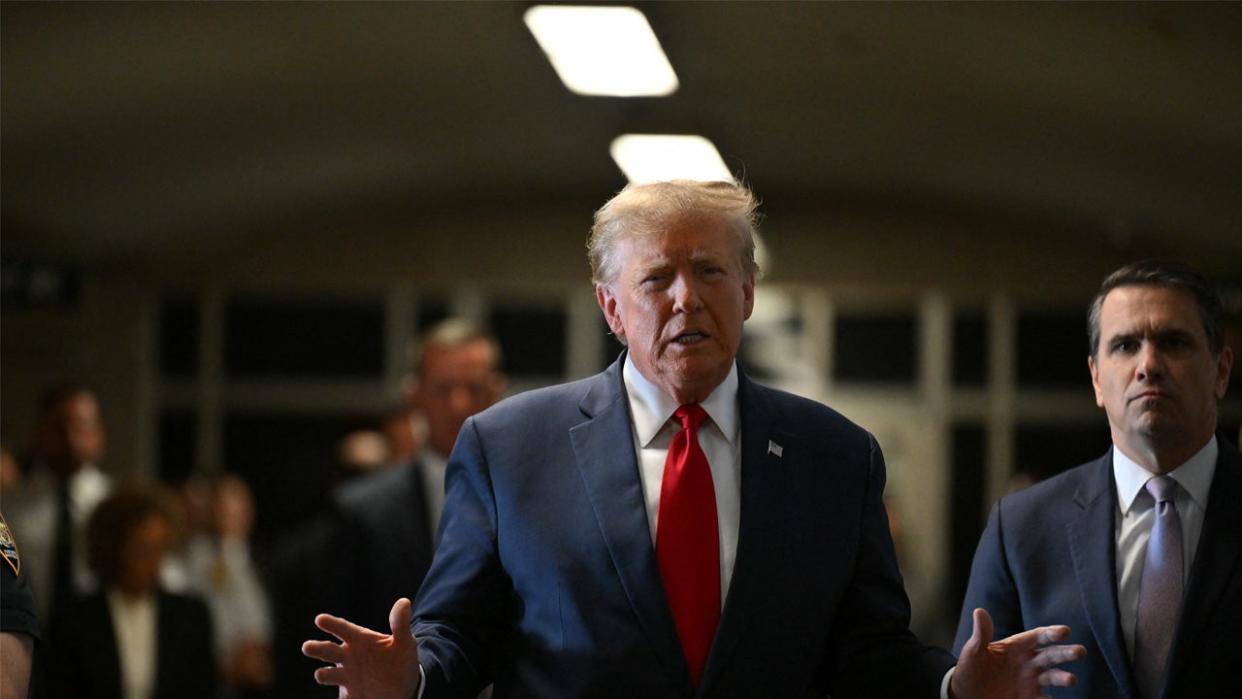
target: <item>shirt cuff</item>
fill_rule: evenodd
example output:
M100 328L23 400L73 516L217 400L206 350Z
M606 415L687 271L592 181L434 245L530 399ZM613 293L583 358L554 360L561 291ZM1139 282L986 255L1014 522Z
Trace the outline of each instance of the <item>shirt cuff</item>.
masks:
M956 666L952 666L945 674L942 680L940 691L940 699L951 699L950 691L950 684L956 668ZM420 699L421 699L421 689L420 691Z

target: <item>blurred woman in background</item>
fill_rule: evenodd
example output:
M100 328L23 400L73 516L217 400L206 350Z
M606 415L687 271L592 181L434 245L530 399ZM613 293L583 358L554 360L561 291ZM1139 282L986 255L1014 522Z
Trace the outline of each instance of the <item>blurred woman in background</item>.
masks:
M196 598L169 593L160 587L160 568L173 532L169 513L155 495L143 489L128 488L111 495L100 504L87 524L87 551L90 563L101 584L101 589L74 602L70 612L56 619L51 638L51 696L108 699L211 699L217 688L217 669L213 651L211 620L206 605Z

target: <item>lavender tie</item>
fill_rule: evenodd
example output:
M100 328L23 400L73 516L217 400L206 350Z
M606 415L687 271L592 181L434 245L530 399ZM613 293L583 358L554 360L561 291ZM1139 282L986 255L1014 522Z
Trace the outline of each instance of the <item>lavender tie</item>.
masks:
M1162 686L1169 653L1179 614L1183 590L1183 545L1180 519L1174 499L1178 487L1175 480L1167 476L1158 476L1149 480L1145 486L1156 502L1154 523L1148 544L1140 583L1135 642L1134 664L1141 696L1147 699L1157 698Z

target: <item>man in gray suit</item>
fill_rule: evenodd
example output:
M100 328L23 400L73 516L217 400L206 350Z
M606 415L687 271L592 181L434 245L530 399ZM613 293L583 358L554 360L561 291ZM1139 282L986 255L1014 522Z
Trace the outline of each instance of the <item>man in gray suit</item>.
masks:
M1106 412L1114 446L1098 459L1002 499L993 510L976 553L957 638L958 648L969 638L971 610L981 606L991 611L998 634L1010 634L1053 620L1072 626L1071 640L1086 647L1087 658L1069 667L1078 677L1078 686L1049 692L1056 697L1242 697L1242 647L1230 640L1242 615L1242 455L1217 434L1217 405L1228 385L1233 355L1223 339L1220 300L1201 274L1181 264L1146 261L1120 268L1104 281L1089 310L1090 371L1097 404Z

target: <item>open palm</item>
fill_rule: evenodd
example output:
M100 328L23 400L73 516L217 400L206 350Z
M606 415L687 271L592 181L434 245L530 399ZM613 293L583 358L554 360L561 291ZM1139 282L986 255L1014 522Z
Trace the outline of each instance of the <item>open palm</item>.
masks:
M402 598L395 603L389 615L390 634L383 634L331 615L321 614L314 619L317 627L339 639L340 643L329 641L305 641L301 650L307 656L331 664L315 671L315 680L321 684L339 686L339 699L410 699L418 689L420 678L417 644L409 629L412 614L410 599Z
M956 699L1048 699L1043 688L1072 686L1076 680L1075 676L1057 666L1083 657L1086 649L1080 645L1058 645L1071 634L1067 626L1045 626L1022 632L998 641L992 641L993 624L986 610L976 609L973 614L973 634L963 648L951 684L951 695Z

